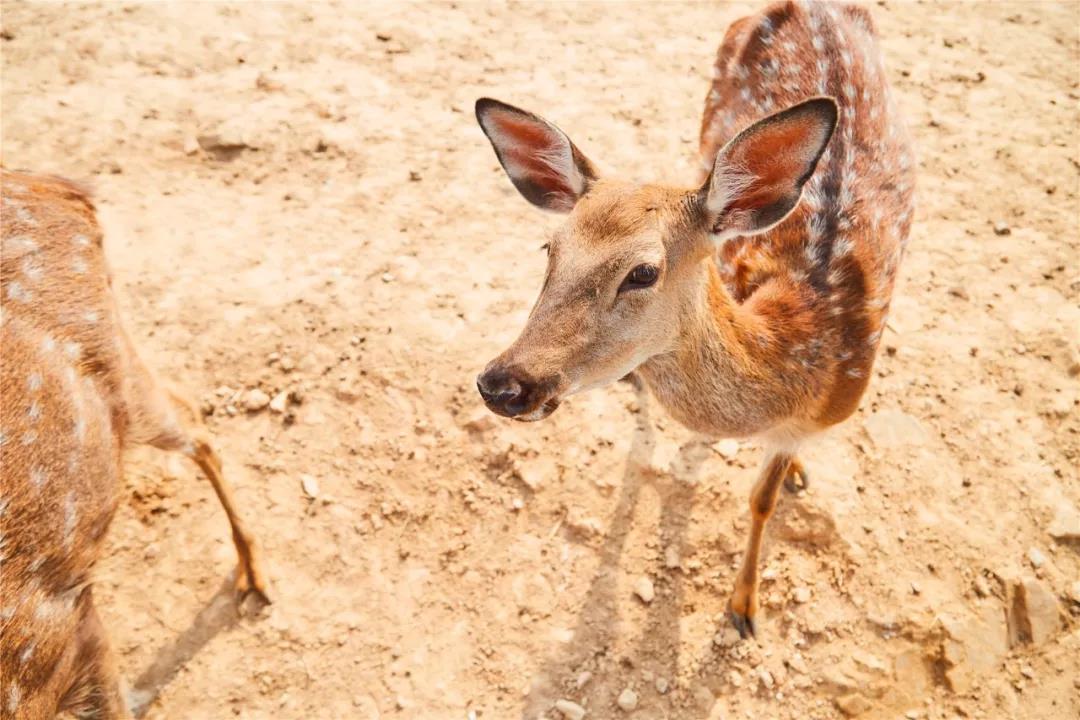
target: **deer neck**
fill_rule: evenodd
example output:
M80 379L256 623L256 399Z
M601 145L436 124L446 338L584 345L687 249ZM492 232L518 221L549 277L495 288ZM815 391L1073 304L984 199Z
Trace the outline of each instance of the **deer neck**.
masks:
M770 353L771 337L763 319L733 299L724 286L713 259L709 257L696 265L685 280L684 301L679 314L677 335L670 351L650 358L638 370L654 395L676 419L693 430L712 436L740 437L763 432L786 415L775 386L781 368L773 368L776 353Z

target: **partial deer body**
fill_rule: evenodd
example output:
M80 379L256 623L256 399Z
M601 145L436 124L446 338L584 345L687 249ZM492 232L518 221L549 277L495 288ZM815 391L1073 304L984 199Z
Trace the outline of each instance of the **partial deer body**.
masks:
M806 473L794 455L803 440L848 417L855 410L869 379L911 221L914 183L911 152L905 130L891 101L871 21L865 9L840 4L782 2L732 24L719 50L701 131L702 184L691 189L635 184L604 178L560 129L539 117L490 99L477 102L477 117L505 170L526 199L546 209L569 214L565 226L551 238L545 284L520 337L478 377L478 389L493 412L523 420L546 418L566 395L615 381L633 370L675 418L691 429L716 437L762 437L768 455L751 498L752 528L746 556L729 605L735 626L745 635L755 633L759 556L764 525L776 505L780 485Z
M3 468L0 516L0 714L4 718L52 718L61 710L98 718L127 717L108 643L93 604L93 572L122 491L121 458L123 450L139 443L181 452L195 460L212 483L229 518L240 560L235 587L241 596L254 592L265 600L266 582L253 538L238 517L230 490L197 411L177 394L163 388L138 357L119 320L94 209L86 193L66 180L2 171L2 263L0 267L2 357L0 361L0 452Z

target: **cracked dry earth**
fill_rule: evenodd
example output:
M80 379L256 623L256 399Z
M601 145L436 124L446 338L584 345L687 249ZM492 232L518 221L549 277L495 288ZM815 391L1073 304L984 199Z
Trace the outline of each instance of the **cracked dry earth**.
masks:
M225 589L234 558L225 520L210 489L183 460L140 451L129 459L125 495L100 572L100 603L128 682L151 718L557 718L583 708L587 719L1076 718L1080 712L1080 391L1078 222L1080 6L1073 3L872 3L892 83L919 146L919 208L876 374L857 414L809 448L810 491L785 498L767 534L760 641L737 641L722 616L748 525L747 495L761 451L753 442L709 443L690 435L627 384L573 398L543 424L517 425L488 415L472 387L476 371L517 333L539 286L544 260L538 248L556 222L517 198L471 116L474 98L489 94L541 112L565 127L589 155L634 176L685 181L693 176L698 123L715 51L727 25L757 4L224 4L3 4L3 163L92 182L128 322L147 360L200 396L246 514L267 549L276 604L238 618Z

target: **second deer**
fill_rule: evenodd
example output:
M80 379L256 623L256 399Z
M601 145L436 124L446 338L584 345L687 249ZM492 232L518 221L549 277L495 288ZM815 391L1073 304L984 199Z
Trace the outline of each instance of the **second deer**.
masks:
M138 443L183 453L195 461L211 483L227 515L240 561L234 582L239 601L251 593L268 603L266 578L253 536L245 527L197 409L160 383L141 361L119 319L93 204L84 190L65 180L2 170L2 292L0 379L0 451L3 475L0 516L0 719L50 720L62 711L105 720L130 715L120 692L113 656L93 602L94 568L103 551L106 532L122 494L121 454Z
M782 485L805 473L796 455L802 442L854 413L870 377L912 217L914 174L908 138L890 95L872 20L862 7L829 3L782 2L731 25L718 52L701 130L702 185L688 189L605 178L559 128L535 115L489 98L477 101L476 116L512 182L526 199L543 209L568 214L567 222L550 238L545 282L520 338L488 365L477 381L480 394L493 412L520 420L544 419L568 396L635 373L675 418L695 431L718 437L760 437L767 454L750 498L752 524L744 559L728 604L733 624L744 637L756 633L758 620L758 567L763 533Z

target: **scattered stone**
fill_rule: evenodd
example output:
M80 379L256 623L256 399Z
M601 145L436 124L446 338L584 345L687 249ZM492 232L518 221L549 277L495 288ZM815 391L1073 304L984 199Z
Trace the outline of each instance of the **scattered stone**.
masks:
M665 548L664 555L664 564L667 569L677 569L681 567L681 560L678 549L675 545L670 545Z
M269 403L269 408L271 412L279 414L284 413L287 407L288 393L285 391L280 392L271 399Z
M786 660L788 665L794 672L805 674L809 672L808 666L801 654L796 654Z
M592 673L586 670L581 672L578 676L576 680L576 687L580 690L590 681L592 677Z
M927 440L927 432L916 418L899 410L884 409L872 414L864 423L866 431L874 445L879 448L888 448L919 444Z
M516 474L530 490L536 491L547 481L558 478L558 468L553 458L542 455L530 458L524 457L515 458L514 462Z
M811 597L811 591L809 588L800 586L794 589L792 595L795 602L799 604L804 604L810 601Z
M1056 598L1042 583L1033 578L1025 578L1013 585L1009 614L1010 641L1013 645L1027 643L1041 644L1052 637L1062 625L1061 611Z
M269 395L260 389L255 388L246 392L241 400L241 404L246 411L253 413L258 412L266 408L270 401Z
M279 359L278 365L281 370L286 373L292 372L296 367L295 359L288 355L284 355Z
M961 618L946 614L939 617L944 633L940 652L945 665L945 680L951 690L957 693L964 693L971 689L979 677L991 674L1008 651L1008 633L999 608L988 605L980 610L979 615Z
M655 686L656 690L659 694L664 695L669 691L670 687L669 683L666 679L662 677L658 677L655 681Z
M741 674L737 670L733 669L728 673L728 679L732 686L737 688L743 686L743 679Z
M838 708L846 715L850 717L858 716L871 708L871 703L864 697L857 693L851 693L846 695L836 698L835 702Z
M714 635L713 642L717 647L726 648L732 647L740 641L741 637L736 629L729 625Z
M759 680L766 690L771 690L775 684L775 680L771 672L763 667L759 669L758 674Z
M1011 229L1009 225L1003 221L996 221L993 226L993 231L995 235L1002 236L1006 236L1011 234Z
M984 598L990 597L992 593L989 583L985 576L980 573L980 574L975 577L974 584L975 592L979 597Z
M633 591L643 602L647 604L651 603L655 596L655 590L652 581L647 577L642 577L634 583Z
M727 460L731 460L735 458L740 450L740 446L738 441L734 439L724 439L719 441L713 446L716 452L722 457Z
M1044 566L1047 561L1046 557L1037 547L1031 547L1028 551L1027 556L1029 561L1033 567L1033 568L1038 569Z
M638 696L632 689L628 687L621 692L617 699L617 704L622 711L626 712L631 712L637 708L638 702Z
M197 139L193 136L189 136L185 138L183 145L183 152L187 155L192 155L198 152L200 145Z
M319 493L319 485L316 478L307 474L302 474L300 477L302 490L309 498L314 499L318 497Z
M1073 602L1080 604L1080 580L1073 582L1069 590L1070 598Z
M566 720L582 720L586 715L586 710L580 705L572 701L564 699L560 699L555 702L555 709L562 714Z
M1020 668L1020 673L1026 678L1030 679L1034 679L1035 675L1035 670L1028 665L1025 665Z
M1060 542L1080 542L1080 514L1075 507L1064 503L1058 506L1053 519L1048 527L1048 532L1052 538Z

